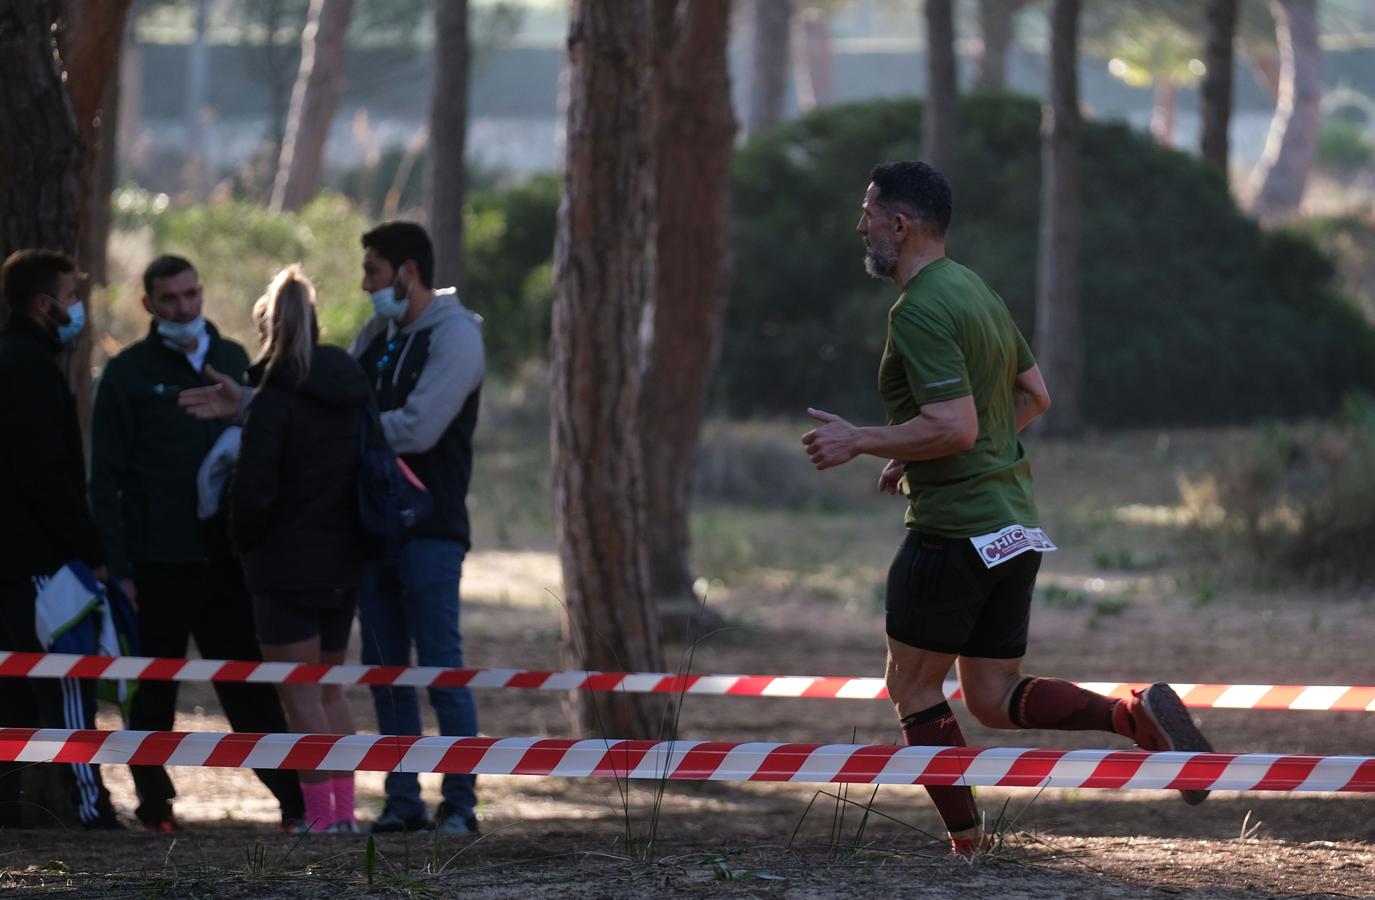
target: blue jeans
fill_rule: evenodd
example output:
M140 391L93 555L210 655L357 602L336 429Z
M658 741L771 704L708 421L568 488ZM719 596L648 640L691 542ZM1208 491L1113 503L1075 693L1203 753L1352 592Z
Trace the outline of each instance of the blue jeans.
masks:
M363 664L410 666L412 642L421 666L462 667L459 580L467 548L459 542L434 539L412 539L403 545L399 564L393 568L371 563L364 572L359 604ZM422 735L420 712L414 687L378 685L372 687L380 734ZM476 736L478 714L468 688L428 687L428 695L443 736ZM417 773L391 773L385 778L386 808L405 819L425 816ZM458 813L471 820L476 806L475 776L446 774L442 782L442 795L450 814Z

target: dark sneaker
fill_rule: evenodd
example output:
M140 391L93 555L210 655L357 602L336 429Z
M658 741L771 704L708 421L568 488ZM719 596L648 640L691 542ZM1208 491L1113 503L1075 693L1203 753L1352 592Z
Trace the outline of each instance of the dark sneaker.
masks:
M471 813L464 813L451 809L446 802L442 802L437 809L434 826L441 833L457 835L477 835L479 831L477 820Z
M1188 710L1172 688L1167 683L1155 683L1143 691L1134 691L1130 700L1125 701L1126 729L1118 728L1119 732L1132 739L1141 749L1154 752L1167 751L1212 752L1212 746L1196 726ZM1181 797L1190 805L1198 805L1206 800L1210 792L1205 790L1180 790Z
M278 832L285 834L299 834L307 832L309 829L305 820L303 817L283 817L278 826Z
M398 833L430 830L432 826L430 820L422 813L415 817L403 817L389 809L385 809L382 813L372 824L370 831L374 833Z
M169 815L167 817L155 820L146 820L142 822L145 831L157 834L173 834L181 832L183 830L178 821L173 816Z
M89 822L84 822L83 827L88 831L122 831L126 830L124 824L119 821L113 812L105 812Z

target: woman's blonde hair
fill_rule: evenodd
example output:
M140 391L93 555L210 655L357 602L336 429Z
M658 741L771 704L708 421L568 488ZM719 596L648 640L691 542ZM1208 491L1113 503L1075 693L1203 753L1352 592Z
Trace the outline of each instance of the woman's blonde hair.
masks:
M309 371L313 345L318 338L318 326L315 313L315 290L312 283L302 272L299 264L292 264L277 274L253 307L253 317L263 345L254 363L266 363L265 377L284 365L298 383L303 382Z

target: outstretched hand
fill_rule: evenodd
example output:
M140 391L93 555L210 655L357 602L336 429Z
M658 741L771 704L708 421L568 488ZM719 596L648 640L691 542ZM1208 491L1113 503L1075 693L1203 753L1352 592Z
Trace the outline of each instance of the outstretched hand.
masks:
M182 409L195 418L205 420L232 418L238 415L243 394L243 388L231 377L220 373L207 363L203 370L204 374L216 383L209 386L184 390L179 395L178 402Z
M850 461L860 454L859 439L859 429L847 421L834 414L808 407L808 415L821 424L803 436L802 441L813 464L819 471L842 465Z

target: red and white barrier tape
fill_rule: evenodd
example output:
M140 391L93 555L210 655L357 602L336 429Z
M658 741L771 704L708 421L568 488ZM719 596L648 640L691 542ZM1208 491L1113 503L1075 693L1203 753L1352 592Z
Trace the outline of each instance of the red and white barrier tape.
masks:
M1375 793L1375 757L990 748L866 746L845 744L733 743L698 741L619 741L532 738L483 738L118 731L114 732L0 728L0 761L81 763L320 770L433 772L465 774L816 783L908 784L1070 788L1169 789Z
M200 682L305 683L565 690L837 699L882 699L887 697L882 678L732 675L680 675L669 673L644 673L347 665L332 666L292 663L91 656L0 651L0 677L59 677ZM1202 684L1172 684L1187 707L1223 709L1333 710L1375 712L1375 686ZM1148 684L1080 682L1083 688L1122 699ZM962 699L957 681L949 681L944 688L950 699Z

